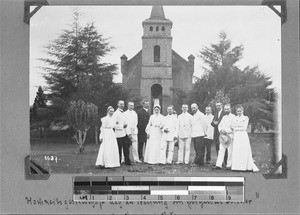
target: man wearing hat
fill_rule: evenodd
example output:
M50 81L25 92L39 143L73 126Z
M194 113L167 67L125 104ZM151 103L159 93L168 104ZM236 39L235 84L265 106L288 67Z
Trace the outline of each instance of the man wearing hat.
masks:
M224 107L225 113L218 127L218 129L220 133L219 139L220 143L220 147L219 149L218 156L216 164L215 169L221 169L225 154L226 148L228 149L228 153L226 169L231 169L232 146L233 131L231 127L231 126L235 116L231 112L231 108L230 104L226 104Z

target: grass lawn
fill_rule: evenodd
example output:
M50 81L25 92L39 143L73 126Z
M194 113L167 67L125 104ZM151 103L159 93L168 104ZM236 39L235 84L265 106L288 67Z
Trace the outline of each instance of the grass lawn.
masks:
M85 145L85 149L82 154L76 154L75 152L77 147L76 143L66 143L49 139L47 140L35 139L31 139L31 160L32 160L47 170L52 174L63 173L86 173L104 175L151 175L155 174L164 175L176 175L178 176L187 174L196 176L229 175L242 175L266 173L273 167L274 161L274 139L272 134L250 134L250 139L253 157L255 163L260 170L259 173L245 172L239 172L227 170L213 170L212 167L217 159L217 155L215 149L215 145L212 145L211 151L212 163L201 167L185 165L177 165L174 163L171 165L159 165L135 164L128 166L123 165L120 167L112 169L96 169L94 165L96 160L99 146L92 144ZM173 163L177 161L178 147L175 146ZM191 148L191 161L194 159L195 155L194 147L192 143ZM58 162L49 160L44 156L56 156Z

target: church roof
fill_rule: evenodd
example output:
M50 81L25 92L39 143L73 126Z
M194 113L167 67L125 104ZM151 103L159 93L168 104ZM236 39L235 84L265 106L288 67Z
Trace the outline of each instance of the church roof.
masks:
M186 59L185 59L172 49L172 55L173 61L175 57L178 61L179 60L183 62L187 62Z
M164 13L163 6L153 6L152 9L150 17L150 19L166 19Z
M187 63L188 61L185 59L172 49L172 58L174 62L174 60L176 61L181 60L179 61L183 62ZM137 54L127 61L142 61L142 50L140 50ZM189 58L191 56L190 54Z
M151 13L150 18L145 20L142 24L163 24L172 25L172 21L169 21L171 20L165 18L165 16L163 6L153 6L152 9Z

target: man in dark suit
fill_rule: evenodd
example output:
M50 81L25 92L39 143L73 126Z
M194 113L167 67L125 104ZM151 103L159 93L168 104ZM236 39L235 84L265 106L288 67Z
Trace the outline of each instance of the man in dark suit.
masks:
M213 139L216 145L216 150L218 156L220 141L219 143L219 138L220 132L219 134L218 126L222 119L225 114L225 111L223 110L222 103L219 101L217 101L216 104L216 108L217 110L214 116L213 120L211 124L214 128L214 137ZM227 157L227 151L226 150L225 155L224 159L226 163Z
M143 153L144 145L146 148L147 134L145 130L147 125L149 121L150 116L149 111L149 101L145 100L143 102L143 108L137 112L138 118L138 126L137 124L138 130L138 150L139 160L143 161Z

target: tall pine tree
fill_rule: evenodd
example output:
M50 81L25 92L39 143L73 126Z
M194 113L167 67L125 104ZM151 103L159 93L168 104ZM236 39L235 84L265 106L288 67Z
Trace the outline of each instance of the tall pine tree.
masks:
M30 122L34 122L34 121L38 120L38 109L45 108L47 107L46 102L47 102L46 97L43 90L41 86L39 86L36 95L34 102L31 108L30 109Z
M97 105L100 117L106 114L106 109L108 105L116 105L118 99L122 99L126 100L127 96L127 92L122 87L112 81L117 69L116 65L103 62L103 58L115 48L110 43L108 39L98 32L93 22L86 24L83 28L80 24L80 13L74 10L73 17L73 22L69 29L63 30L61 34L46 47L48 57L41 59L48 65L44 68L45 72L44 76L49 87L50 93L50 97L53 103L58 100L62 107L68 106L60 102L63 101L67 104L72 101L82 100ZM66 108L65 111L59 111L63 114L60 119L66 119ZM95 126L95 132L98 131L99 119ZM95 133L96 138L98 133Z
M73 22L70 29L63 30L59 37L46 46L48 58L40 59L46 62L48 66L44 68L46 72L44 76L51 92L53 96L57 96L65 100L71 101L73 97L84 96L88 95L86 91L91 88L89 80L93 77L101 76L99 84L104 86L111 85L116 69L116 65L112 64L106 64L101 62L102 58L108 54L113 48L109 43L108 40L98 33L93 23L89 23L85 27L81 27L79 22L80 16L79 12L75 11L73 15Z
M221 32L219 36L219 42L203 48L197 56L202 59L204 63L204 73L201 78L197 78L190 96L190 101L197 101L202 109L207 105L213 103L219 92L229 99L233 107L238 104L244 105L245 110L245 114L249 116L250 122L252 126L252 131L262 125L268 128L272 128L274 123L274 114L275 94L274 90L270 87L272 83L269 77L261 72L258 67L252 67L248 66L242 70L236 65L243 57L243 45L232 47L231 42L227 37L226 33Z
M41 86L39 86L36 95L34 102L34 106L36 106L38 108L46 108L47 104L46 106L46 97L43 90Z

